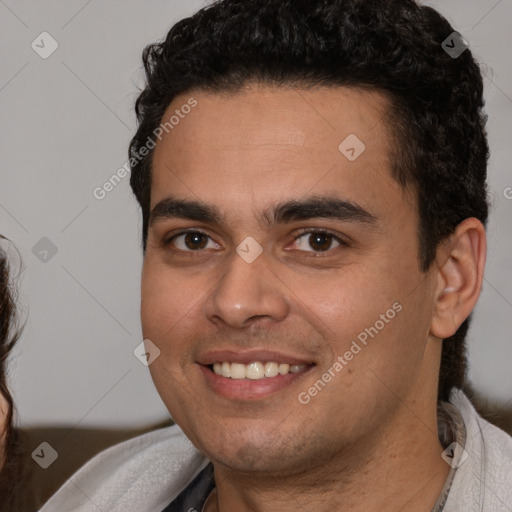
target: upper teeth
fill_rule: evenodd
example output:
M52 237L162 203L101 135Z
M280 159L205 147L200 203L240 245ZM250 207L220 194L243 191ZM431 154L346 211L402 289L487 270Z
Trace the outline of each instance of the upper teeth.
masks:
M248 364L244 364L232 362L218 362L213 364L213 369L216 374L225 377L235 379L243 379L245 378L255 380L270 377L274 377L279 374L284 375L290 373L297 373L303 370L306 365L290 365L285 363L269 362L264 363L259 361Z

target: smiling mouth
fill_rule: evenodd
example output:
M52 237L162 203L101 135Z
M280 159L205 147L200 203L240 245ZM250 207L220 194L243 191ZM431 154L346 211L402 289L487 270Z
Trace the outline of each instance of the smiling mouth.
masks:
M296 374L303 373L313 365L299 364L294 364L280 363L272 361L262 362L264 361L256 361L246 364L224 361L222 362L217 362L209 366L210 370L213 371L216 375L235 380L261 380L276 377L279 375Z

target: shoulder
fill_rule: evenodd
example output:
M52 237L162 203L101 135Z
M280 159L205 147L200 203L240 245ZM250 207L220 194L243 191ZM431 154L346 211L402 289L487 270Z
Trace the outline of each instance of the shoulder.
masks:
M461 508L466 511L479 511L491 512L503 510L504 505L512 508L512 488L511 484L512 466L512 437L480 416L468 398L462 391L457 389L452 392L450 402L458 408L463 418L466 431L466 438L463 455L458 466L446 506L446 511L457 510Z
M479 452L484 456L494 455L504 464L512 465L512 437L507 433L480 416L467 396L461 390L457 389L452 392L450 401L460 410L464 420L466 428L466 442L468 447Z
M62 487L42 508L40 512L67 511L85 512L102 510L130 512L143 510L161 512L207 464L208 460L196 450L178 426L174 426L154 431L116 445L100 453L86 464L65 483Z

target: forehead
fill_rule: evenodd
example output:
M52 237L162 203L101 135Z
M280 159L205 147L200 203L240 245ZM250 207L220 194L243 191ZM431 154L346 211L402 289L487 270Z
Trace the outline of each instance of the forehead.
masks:
M168 195L198 199L207 203L244 208L249 200L263 204L265 199L276 201L287 195L296 198L309 194L324 195L339 192L340 196L370 205L385 191L400 200L403 192L391 176L390 152L392 137L386 119L388 100L382 93L338 87L305 89L290 87L251 85L236 93L195 91L176 97L163 115L162 124L174 116L172 128L165 131L154 152L151 198L152 207ZM183 107L195 103L193 108Z

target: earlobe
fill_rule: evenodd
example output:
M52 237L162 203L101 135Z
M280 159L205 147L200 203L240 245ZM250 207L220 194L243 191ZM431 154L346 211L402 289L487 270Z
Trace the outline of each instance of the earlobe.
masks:
M437 257L438 266L437 270L438 281L435 293L435 305L430 331L432 335L442 339L452 336L475 307L481 290L486 257L486 238L485 229L481 222L475 218L468 218L459 224L453 234L439 247Z

